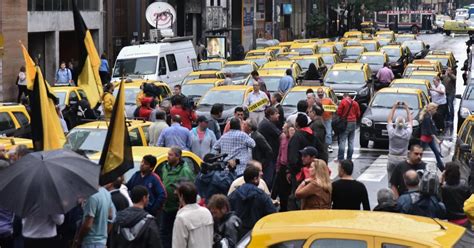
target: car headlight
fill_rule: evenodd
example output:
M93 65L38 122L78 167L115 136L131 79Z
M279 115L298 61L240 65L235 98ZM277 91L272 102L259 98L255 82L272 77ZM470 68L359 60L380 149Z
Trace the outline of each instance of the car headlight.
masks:
M420 123L416 120L413 120L413 126L418 126L419 124Z
M363 96L367 96L369 93L369 89L370 88L366 87L362 89L358 92L358 95Z
M460 111L460 114L462 118L468 118L466 117L470 115L470 110L468 108L462 107Z
M371 127L373 123L372 120L369 119L365 117L363 118L362 118L361 122L362 124L367 126L370 127Z

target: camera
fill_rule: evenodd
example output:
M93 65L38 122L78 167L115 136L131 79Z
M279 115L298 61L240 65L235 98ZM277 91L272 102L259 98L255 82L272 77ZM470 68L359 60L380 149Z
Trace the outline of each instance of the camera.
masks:
M214 155L216 154L206 154L203 159L203 163L201 165L201 173L206 174L209 172L214 171L222 171L226 169L227 167L230 171L235 170L235 166L231 166L228 161L224 161L228 154ZM238 164L241 162L237 159L235 159L236 164Z

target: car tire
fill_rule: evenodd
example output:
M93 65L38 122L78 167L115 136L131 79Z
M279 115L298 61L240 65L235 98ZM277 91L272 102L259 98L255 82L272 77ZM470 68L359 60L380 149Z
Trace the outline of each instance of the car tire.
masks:
M447 30L445 30L445 34L448 36L450 36L451 35L451 31Z
M368 146L369 140L363 139L365 138L360 137L360 147L363 148L368 148Z
M413 34L418 34L419 32L419 28L417 26L413 26L412 25L411 30Z

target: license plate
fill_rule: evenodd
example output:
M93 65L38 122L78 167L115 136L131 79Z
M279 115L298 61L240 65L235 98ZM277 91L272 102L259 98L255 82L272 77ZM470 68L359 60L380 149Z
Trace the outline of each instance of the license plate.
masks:
M384 136L388 136L388 131L386 130L381 130L381 135Z

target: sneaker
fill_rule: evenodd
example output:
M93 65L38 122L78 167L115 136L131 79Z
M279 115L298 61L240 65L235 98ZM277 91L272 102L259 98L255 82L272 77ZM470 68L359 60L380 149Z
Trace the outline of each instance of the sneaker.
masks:
M333 152L333 149L331 145L329 145L328 148L328 152L331 153Z

